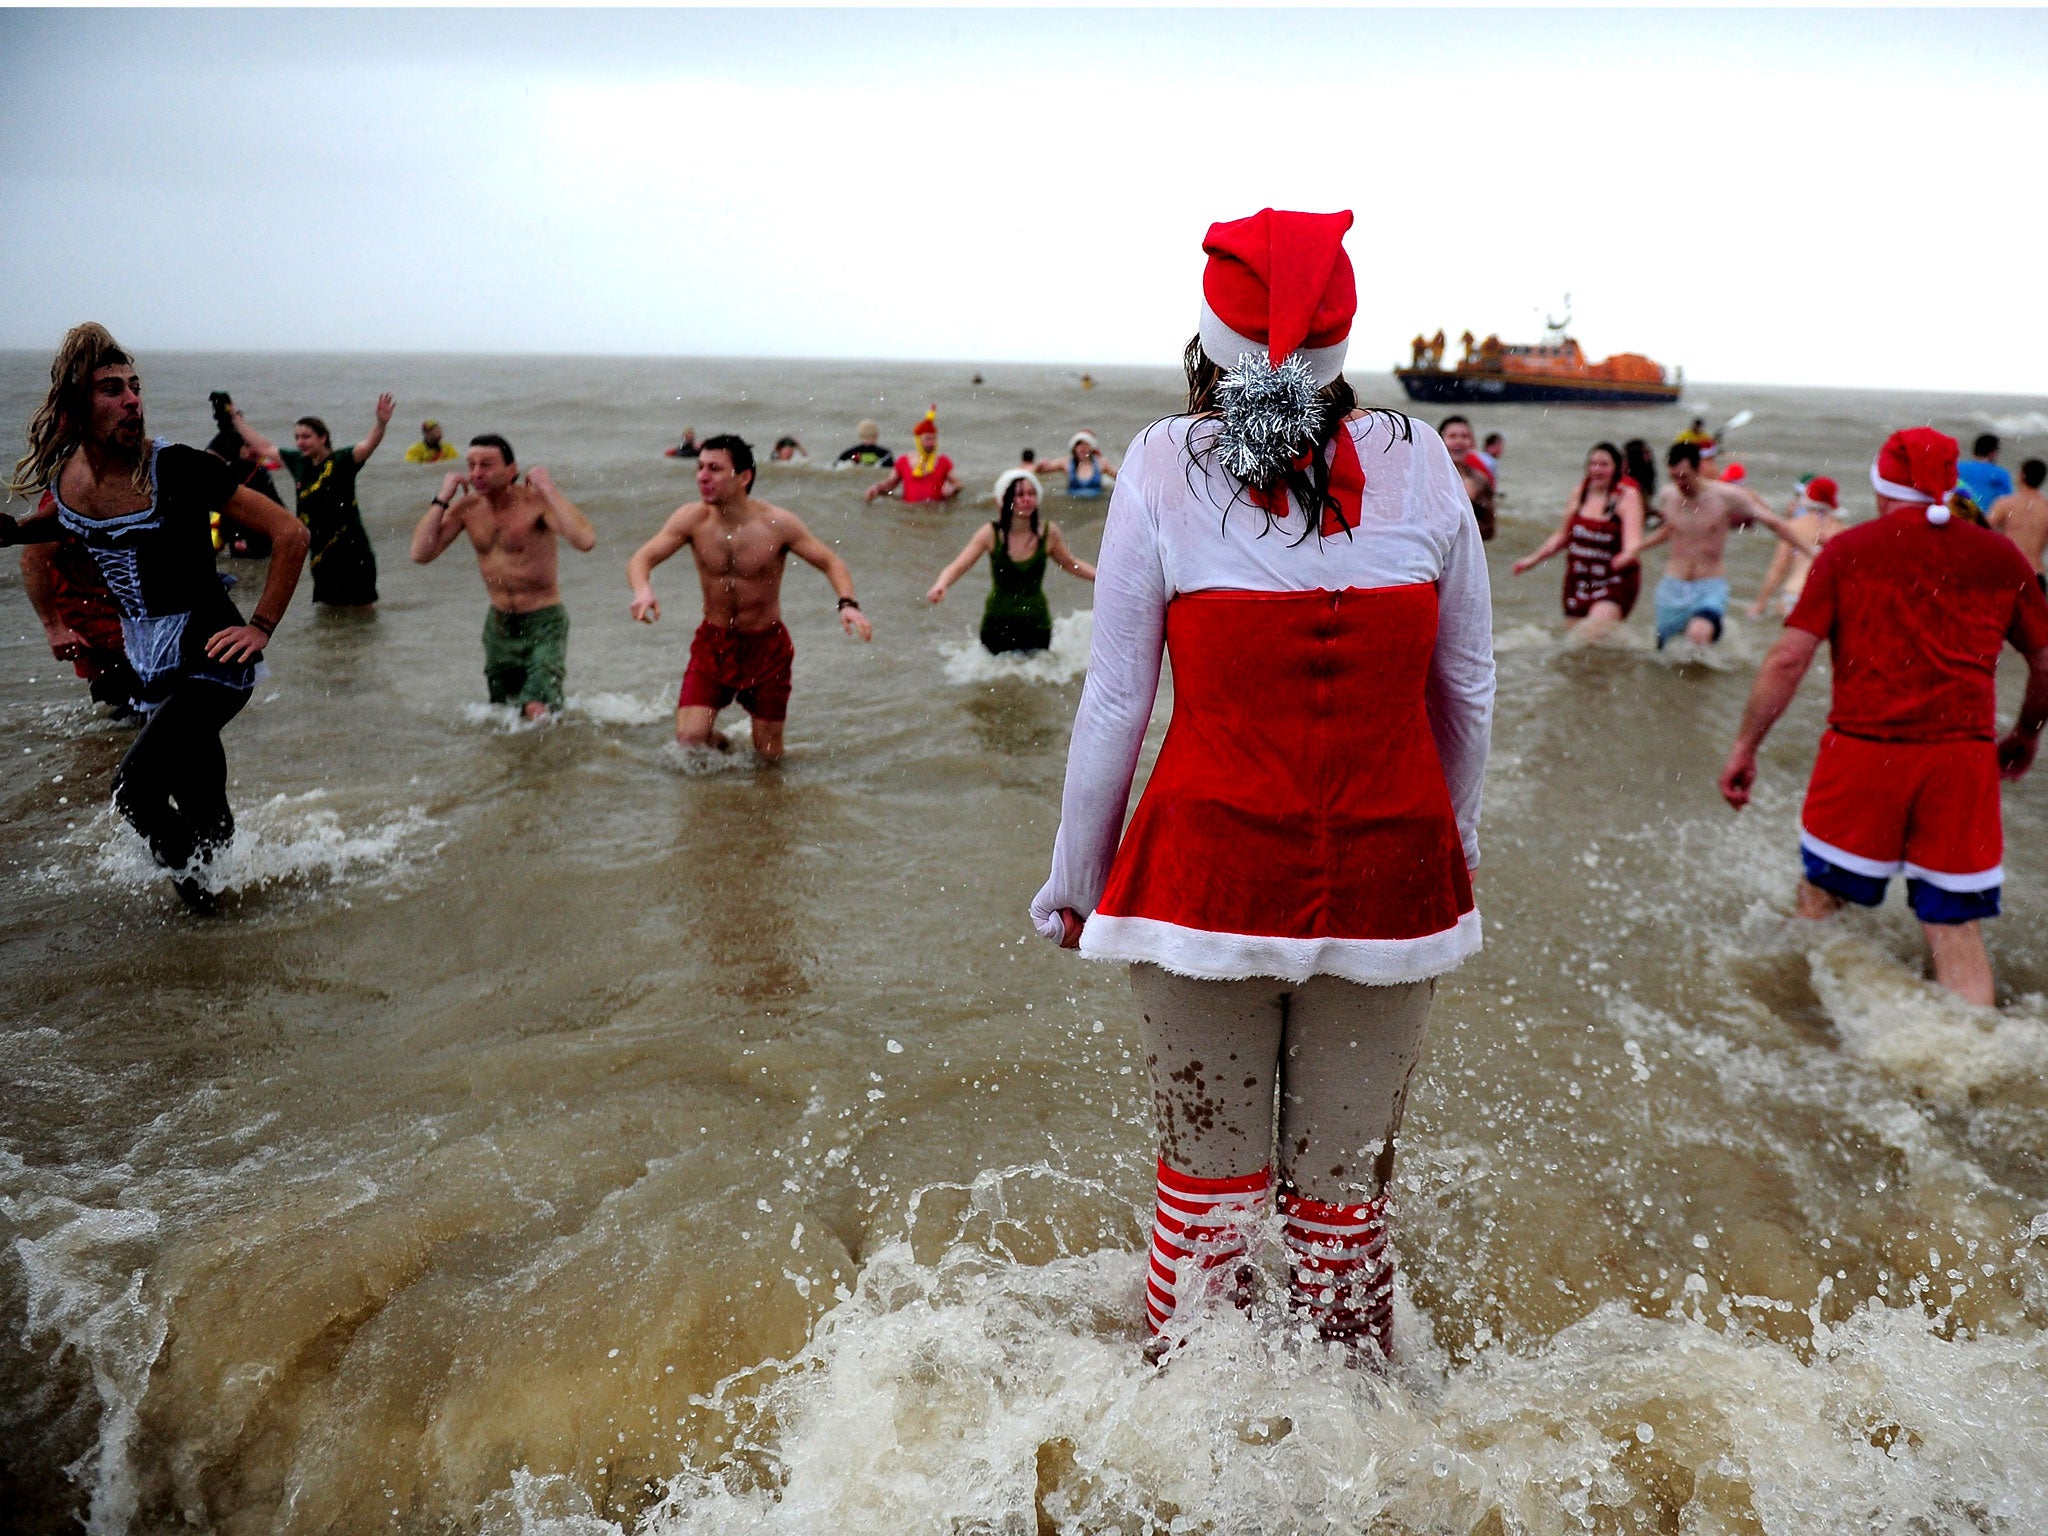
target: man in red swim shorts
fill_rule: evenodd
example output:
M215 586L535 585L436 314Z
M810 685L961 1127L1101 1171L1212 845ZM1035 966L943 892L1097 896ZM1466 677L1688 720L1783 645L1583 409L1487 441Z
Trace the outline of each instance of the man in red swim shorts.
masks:
M1800 917L1826 918L1847 902L1873 907L1882 901L1890 875L1905 874L1909 902L1924 927L1938 983L1971 1003L1989 1007L1996 996L1979 922L1999 913L2003 870L1999 779L2017 780L2031 766L2048 714L2048 605L2023 554L2001 536L1951 515L1948 499L1957 482L1958 444L1924 426L1892 434L1871 468L1879 517L1831 537L1816 556L1786 630L1762 665L1719 786L1737 810L1748 802L1761 742L1789 704L1821 640L1829 641L1834 664L1831 710L1801 814ZM1996 733L1995 665L2008 641L2027 658L2029 678L2018 721L2002 740Z
M751 497L755 463L750 446L736 435L722 434L701 443L696 472L700 501L679 508L627 564L633 618L644 623L658 622L661 610L651 584L652 569L688 545L694 557L702 589L704 618L693 639L677 707L677 742L687 747L728 747L727 739L714 729L717 712L736 700L751 717L753 749L770 764L781 757L794 649L780 612L780 585L789 553L822 570L838 596L841 623L848 637L871 640L871 626L855 599L852 579L844 562L787 510Z

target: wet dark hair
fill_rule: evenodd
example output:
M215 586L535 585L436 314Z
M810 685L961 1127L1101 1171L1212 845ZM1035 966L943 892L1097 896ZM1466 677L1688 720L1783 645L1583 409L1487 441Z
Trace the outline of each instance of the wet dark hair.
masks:
M1026 483L1021 476L1011 481L1004 489L997 524L999 537L1006 541L1012 529L1015 499L1020 486ZM1034 537L1042 536L1042 497L1040 504L1034 508L1031 514L1031 527Z
M1342 374L1319 392L1324 406L1308 471L1289 469L1266 491L1284 486L1304 511L1304 527L1296 543L1305 542L1312 532L1320 539L1323 514L1337 505L1329 489L1329 467L1322 453L1357 405L1355 394ZM1182 355L1188 388L1185 415L1198 418L1220 416L1218 394L1226 372L1205 354L1199 334L1189 340ZM1218 452L1218 434L1189 432L1187 447L1187 479L1191 490L1195 474ZM1412 418L1391 408L1370 407L1370 417L1384 419L1389 440L1412 441ZM1242 481L1222 516L1225 527L1232 508L1248 497ZM1277 516L1270 508L1259 507L1265 522L1259 537L1271 532Z
M511 445L507 439L497 433L483 433L473 437L468 446L494 448L501 454L507 466L515 466L517 461Z
M736 434L721 433L699 442L699 453L714 451L725 451L731 460L735 474L747 476L746 489L751 492L755 468L755 461L752 447Z
M1675 466L1682 462L1690 465L1696 469L1700 467L1701 457L1699 446L1695 443L1683 442L1674 442L1667 451L1666 460L1667 467Z
M1972 456L1980 458L1988 458L1997 454L2001 445L2000 439L1996 434L1984 433L1975 438L1972 448Z
M1020 462L1028 464L1035 462L1036 457L1035 452L1032 448L1026 447L1021 452Z
M294 424L305 426L316 433L328 446L332 447L332 435L323 420L314 416L301 416Z
M1505 444L1504 434L1498 431L1488 433L1483 441L1482 446L1490 450L1494 444Z
M1593 454L1606 454L1612 467L1607 501L1610 506L1619 494L1621 480L1627 473L1627 463L1623 451L1611 442L1603 440L1593 445L1588 451L1586 457L1589 462ZM1590 482L1590 472L1585 472L1574 496L1573 509L1575 513L1582 511Z
M1452 414L1443 418L1438 425L1437 429L1440 436L1451 424L1464 424L1469 428L1472 424L1468 418L1460 414Z
M2039 489L2048 477L2048 464L2039 459L2028 459L2021 464L2021 479L2023 484L2032 489Z
M1623 446L1623 460L1628 477L1635 480L1646 502L1654 495L1657 487L1658 473L1654 458L1646 441L1638 438L1629 440Z

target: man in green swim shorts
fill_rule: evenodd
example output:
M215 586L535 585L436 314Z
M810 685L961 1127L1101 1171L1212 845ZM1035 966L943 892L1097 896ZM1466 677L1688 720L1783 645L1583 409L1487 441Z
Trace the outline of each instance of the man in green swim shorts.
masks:
M411 557L416 563L431 563L467 531L492 605L484 627L485 671L492 703L512 703L530 720L563 707L569 621L558 587L557 535L584 553L595 547L595 531L583 513L559 491L545 467L528 469L522 482L510 443L494 433L473 437L466 455L466 471L448 473L412 536Z

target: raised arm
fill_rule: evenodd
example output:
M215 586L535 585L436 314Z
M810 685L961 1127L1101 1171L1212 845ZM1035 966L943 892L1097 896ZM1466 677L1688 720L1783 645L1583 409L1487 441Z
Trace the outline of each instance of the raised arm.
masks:
M947 589L963 575L984 554L993 549L994 531L992 525L985 523L980 525L959 554L942 571L926 595L926 601L935 604L943 601Z
M310 532L295 516L270 499L245 487L236 487L222 514L246 529L269 537L272 548L264 588L246 624L222 629L209 638L205 648L211 658L236 662L250 661L260 654L286 613L310 546Z
M825 574L839 600L839 610L842 626L849 636L868 642L873 637L871 624L859 607L849 569L837 553L814 535L792 513L777 512L778 519L785 520L786 533L785 546L788 551Z
M703 514L702 503L681 507L668 518L659 532L635 551L627 563L627 576L632 596L630 611L636 621L650 623L659 622L660 608L651 584L652 570L683 548Z
M581 509L563 495L544 466L536 466L526 471L527 484L543 497L547 507L544 520L553 530L581 552L590 552L597 542L595 530Z
M253 449L267 462L274 460L278 457L278 447L254 429L247 421L239 406L230 406L230 420L246 444Z
M382 442L395 409L395 398L390 392L383 392L379 397L375 407L375 421L370 433L353 447L353 456L358 466L365 464Z
M459 471L446 473L440 488L411 536L410 557L416 563L431 563L449 548L465 530L464 512L457 510L457 503L468 501L468 481Z
M1072 554L1061 531L1056 524L1048 524L1048 553L1053 561L1075 576L1092 583L1096 578L1096 568L1087 562L1080 560Z

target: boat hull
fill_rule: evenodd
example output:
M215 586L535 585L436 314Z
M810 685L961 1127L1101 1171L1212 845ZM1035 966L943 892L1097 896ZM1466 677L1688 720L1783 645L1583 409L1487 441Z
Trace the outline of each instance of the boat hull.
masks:
M1393 370L1411 400L1440 403L1488 404L1511 403L1560 403L1630 405L1656 405L1676 402L1681 396L1683 385L1642 383L1608 380L1578 380L1464 370L1402 368Z

